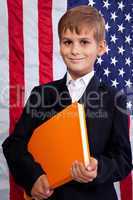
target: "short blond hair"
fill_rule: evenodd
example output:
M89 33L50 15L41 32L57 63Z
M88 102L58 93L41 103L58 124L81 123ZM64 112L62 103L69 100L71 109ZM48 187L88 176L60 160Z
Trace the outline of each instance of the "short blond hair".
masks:
M105 21L103 17L101 15L96 8L90 6L85 5L79 6L70 9L62 16L58 24L58 32L59 38L61 41L61 36L63 32L64 32L68 29L72 32L74 31L78 34L80 34L81 30L85 27L84 26L89 28L90 30L93 29L94 29L94 37L97 42L102 41L100 40L105 40Z

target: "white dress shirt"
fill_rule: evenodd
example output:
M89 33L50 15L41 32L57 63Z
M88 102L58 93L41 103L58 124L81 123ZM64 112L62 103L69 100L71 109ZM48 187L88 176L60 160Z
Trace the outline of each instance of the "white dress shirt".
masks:
M67 79L66 84L68 88L70 95L72 99L72 102L78 101L81 97L83 94L87 86L94 75L94 71L91 71L91 72L75 80L73 80L69 72L67 72Z

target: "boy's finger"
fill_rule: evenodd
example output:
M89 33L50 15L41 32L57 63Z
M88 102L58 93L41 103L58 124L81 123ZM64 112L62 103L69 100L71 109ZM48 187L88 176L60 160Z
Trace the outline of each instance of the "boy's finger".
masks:
M85 182L87 181L87 177L83 175L85 174L82 173L82 169L81 171L80 166L78 162L79 161L77 161L73 163L71 170L72 176L74 179L79 181L80 183L80 181Z
M73 163L72 168L72 176L74 179L75 180L79 182L85 182L85 183L89 181L90 177L89 179L89 176L86 175L88 175L85 169L85 168L82 163L81 163L77 161Z
M97 169L93 170L90 171L86 170L85 165L84 167L83 163L80 163L80 168L82 171L83 176L86 177L87 180L92 181L95 177L96 179L97 173Z
M87 169L91 171L92 169L92 171L95 170L96 170L98 163L98 162L95 158L91 157L90 159L90 163L86 166Z

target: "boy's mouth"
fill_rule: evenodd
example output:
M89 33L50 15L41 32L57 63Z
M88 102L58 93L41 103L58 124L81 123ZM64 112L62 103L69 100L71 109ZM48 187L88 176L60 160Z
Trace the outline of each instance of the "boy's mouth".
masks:
M85 59L83 58L70 58L68 59L72 62L79 62Z
M85 58L83 57L81 58L68 58L71 60L81 60Z

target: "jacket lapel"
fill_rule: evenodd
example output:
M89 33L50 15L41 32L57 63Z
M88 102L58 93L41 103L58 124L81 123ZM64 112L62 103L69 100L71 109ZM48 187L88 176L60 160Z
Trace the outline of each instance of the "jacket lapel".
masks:
M57 88L59 93L59 100L60 106L58 106L62 108L62 109L66 107L72 103L72 100L68 89L66 85L66 73L65 76L61 79L59 80Z
M91 80L87 86L86 90L85 91L81 97L78 102L82 104L84 104L85 107L87 104L87 102L93 93L94 91L94 93L98 90L100 83L96 76L94 75Z

